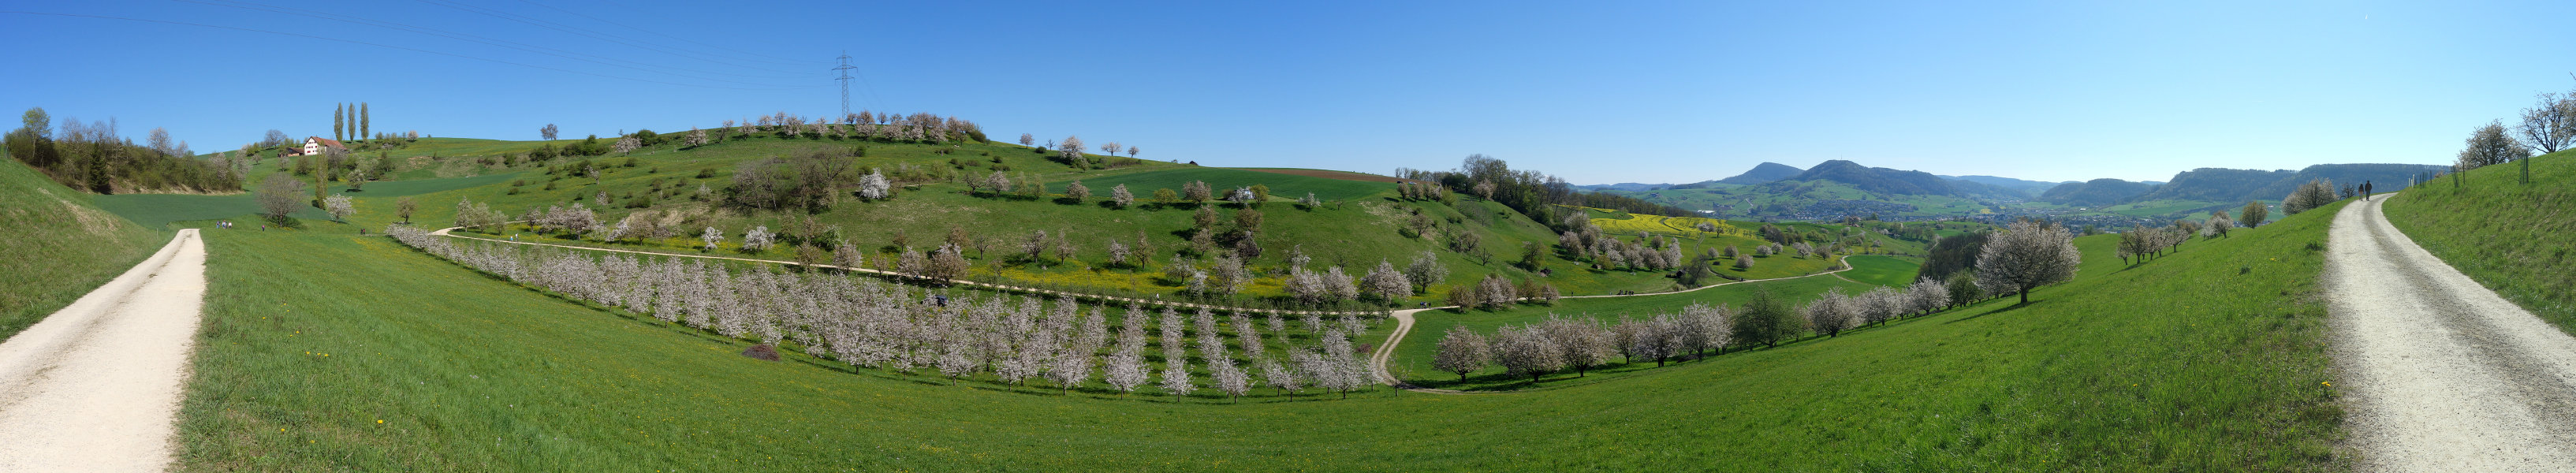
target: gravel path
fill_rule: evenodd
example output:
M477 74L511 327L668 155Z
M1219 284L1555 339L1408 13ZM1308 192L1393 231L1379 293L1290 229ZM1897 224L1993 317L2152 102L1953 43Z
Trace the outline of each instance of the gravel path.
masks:
M0 345L0 471L80 471L84 472L161 471L172 459L173 427L206 288L204 248L196 229L183 229L163 249L125 273Z
M2336 215L2331 228L2325 280L2332 317L2333 353L2341 372L2336 383L2345 393L2352 436L2346 446L2359 455L2358 472L2531 472L2576 470L2576 340L2471 280L2422 249L2386 221L2381 212L2382 200L2401 197L2383 193L2378 200L2355 202Z

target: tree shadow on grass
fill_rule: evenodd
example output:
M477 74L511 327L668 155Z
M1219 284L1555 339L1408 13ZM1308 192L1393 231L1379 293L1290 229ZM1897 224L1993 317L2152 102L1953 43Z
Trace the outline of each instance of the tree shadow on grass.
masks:
M1963 322L1979 318L1990 315L2021 310L2028 307L2035 306L2049 302L2049 300L2034 300L2027 303L2019 303L2005 307L1991 310L1981 313L1950 320L1943 323L1948 324Z

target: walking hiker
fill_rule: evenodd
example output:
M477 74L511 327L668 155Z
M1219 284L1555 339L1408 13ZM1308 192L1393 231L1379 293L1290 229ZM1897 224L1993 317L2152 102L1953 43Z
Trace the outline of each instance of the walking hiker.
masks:
M2372 184L2366 180L2361 186L2361 192L2365 201L2369 201L2372 194Z

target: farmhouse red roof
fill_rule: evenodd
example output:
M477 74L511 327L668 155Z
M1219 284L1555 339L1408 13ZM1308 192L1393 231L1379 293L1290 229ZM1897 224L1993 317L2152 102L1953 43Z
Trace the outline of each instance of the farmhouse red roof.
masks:
M307 141L317 142L322 145L335 148L346 148L338 140L315 137L309 137Z

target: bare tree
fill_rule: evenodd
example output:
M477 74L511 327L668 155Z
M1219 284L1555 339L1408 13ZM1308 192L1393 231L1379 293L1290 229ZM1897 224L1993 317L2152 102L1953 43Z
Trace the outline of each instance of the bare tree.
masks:
M2008 291L2020 294L2022 304L2028 303L2028 293L2032 288L2072 279L2081 260L2081 255L2072 242L2073 235L2062 226L2026 221L2013 222L2004 232L1993 235L1980 251L1977 262L1977 285L1989 293L2002 294Z
M1127 147L1126 151L1130 158L1134 158L1138 153L1138 147L1131 145Z
M175 155L176 151L171 136L165 128L160 127L156 127L148 134L148 143L151 149L160 154L165 155Z
M1032 134L1027 133L1023 133L1016 142L1024 146L1034 146L1035 140Z
M273 221L283 222L288 214L300 207L299 199L303 193L303 183L284 172L270 174L262 181L256 198L264 211L263 215Z
M559 135L559 128L554 124L549 123L540 129L541 137L545 140L551 141L557 139Z
M1100 145L1099 148L1103 155L1114 156L1120 152L1122 148L1120 144L1116 142L1110 142Z

